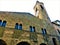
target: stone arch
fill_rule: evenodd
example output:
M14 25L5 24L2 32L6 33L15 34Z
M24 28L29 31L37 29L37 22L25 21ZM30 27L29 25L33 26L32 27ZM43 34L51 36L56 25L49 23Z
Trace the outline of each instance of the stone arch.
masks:
M7 45L5 41L1 39L0 40L0 45Z
M28 42L24 41L20 42L16 45L30 45Z
M47 45L45 43L41 43L40 45Z

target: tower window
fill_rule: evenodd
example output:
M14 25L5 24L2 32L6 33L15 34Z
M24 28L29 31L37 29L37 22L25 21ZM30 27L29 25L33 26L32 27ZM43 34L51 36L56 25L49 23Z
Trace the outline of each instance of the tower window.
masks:
M3 21L2 26L5 27L6 25L6 21Z
M2 20L0 20L0 26L2 26Z
M36 7L36 11L37 13L37 9Z
M22 24L19 25L19 30L22 30Z
M41 9L44 9L42 5L40 5Z
M42 33L43 35L47 34L46 29L43 29L42 27Z
M36 7L36 11L35 15L38 16L39 12L39 11Z
M18 29L18 23L15 24L15 29Z

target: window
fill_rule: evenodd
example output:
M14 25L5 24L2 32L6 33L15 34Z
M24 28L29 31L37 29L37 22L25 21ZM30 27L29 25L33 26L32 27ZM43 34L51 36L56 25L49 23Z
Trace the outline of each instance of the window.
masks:
M30 32L35 32L35 27L30 26Z
M36 7L36 11L37 13L37 9Z
M46 29L43 29L42 27L42 33L43 35L47 34Z
M40 5L41 9L44 9L42 5Z
M19 25L19 30L22 30L22 24Z
M58 28L57 30L60 35L60 30Z
M39 11L36 7L36 11L35 15L38 16L39 12Z
M32 26L30 26L30 32L32 32Z
M4 21L3 20L2 27L5 27L6 25L6 21Z
M18 23L15 24L15 29L18 29Z
M56 40L55 38L52 38L53 42L54 45L57 45Z
M2 26L2 20L0 20L0 26Z
M33 27L32 30L32 32L35 32L35 27Z
M23 30L22 29L22 24L19 25L17 22L15 25L15 29Z

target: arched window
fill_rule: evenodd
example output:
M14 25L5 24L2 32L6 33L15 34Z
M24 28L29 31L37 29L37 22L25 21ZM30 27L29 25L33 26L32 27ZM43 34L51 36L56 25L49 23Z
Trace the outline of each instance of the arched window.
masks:
M21 42L16 45L31 45L27 42Z
M32 26L30 26L30 32L32 32Z
M35 32L35 27L33 27L32 30L32 32Z
M2 26L2 20L0 20L0 26Z
M43 35L47 34L46 29L43 29L42 27L42 33Z
M18 23L15 24L15 29L18 29Z
M6 42L0 39L0 45L7 45Z
M35 32L35 27L30 26L30 32Z
M22 30L22 24L19 25L19 30Z
M3 27L5 27L7 22L5 21L3 21L2 26Z
M45 43L41 43L40 45L47 45Z

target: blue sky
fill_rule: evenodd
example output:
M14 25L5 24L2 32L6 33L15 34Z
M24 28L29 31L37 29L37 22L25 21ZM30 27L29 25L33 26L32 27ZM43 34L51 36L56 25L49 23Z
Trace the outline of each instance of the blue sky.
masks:
M0 11L8 11L21 12L29 12L33 14L35 14L33 8L37 0L0 0ZM37 1L43 2L47 12L51 20L52 21L56 20L60 20L60 0L39 0Z

